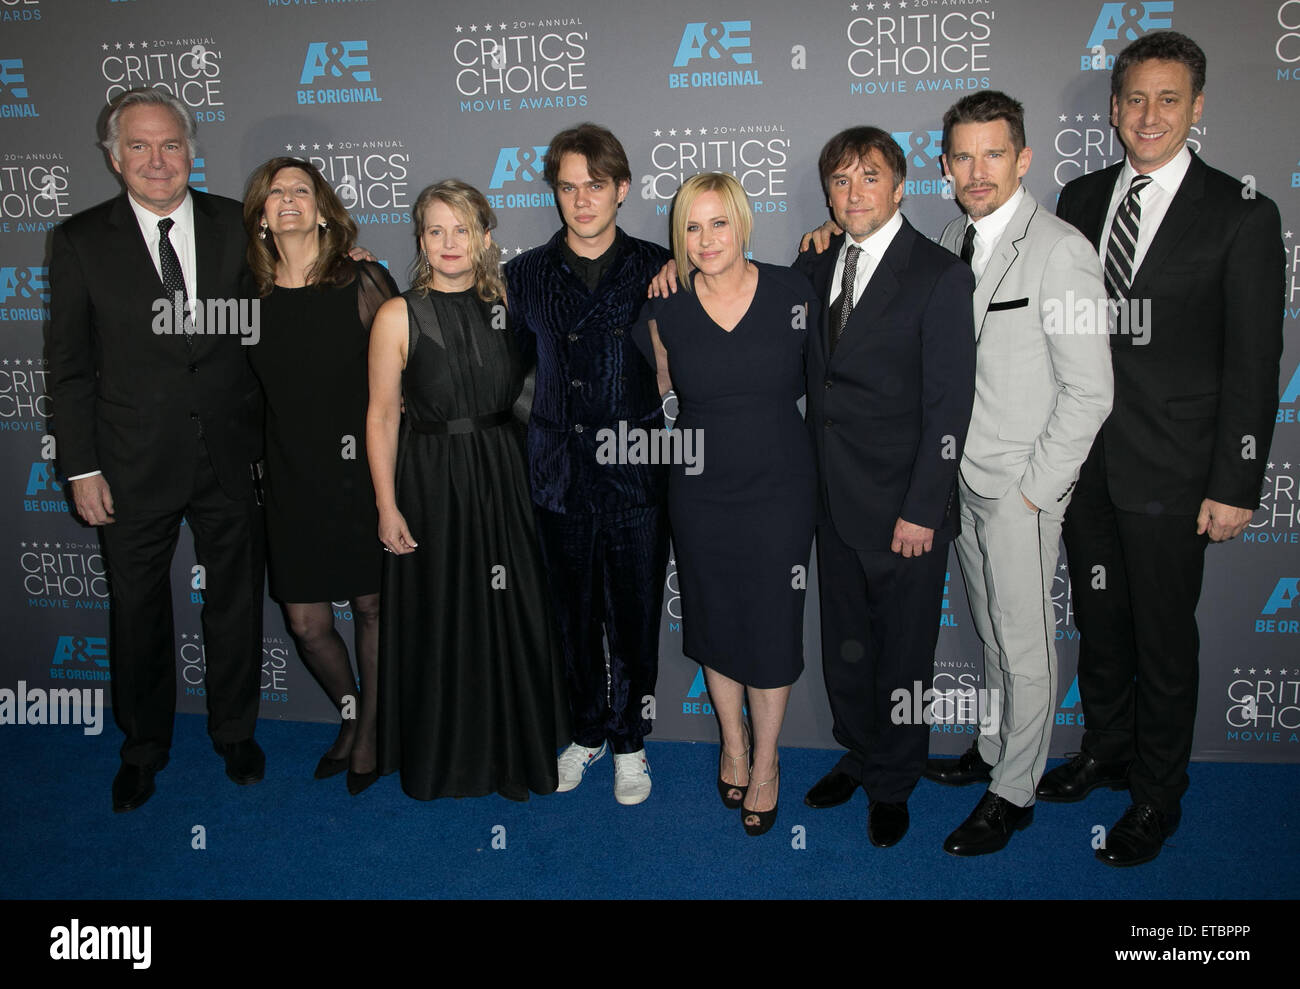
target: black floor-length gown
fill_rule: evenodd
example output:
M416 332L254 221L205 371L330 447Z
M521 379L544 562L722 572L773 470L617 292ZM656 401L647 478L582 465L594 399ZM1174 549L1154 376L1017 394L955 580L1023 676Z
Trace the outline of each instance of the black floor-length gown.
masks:
M556 749L568 731L563 672L535 535L521 431L509 412L522 384L522 371L502 305L485 303L473 292L405 294L409 317L408 357L401 384L405 409L396 463L396 500L418 549L408 555L385 554L380 637L380 767L385 774L400 770L403 789L416 799L479 796L494 792L516 799L554 791L557 784Z

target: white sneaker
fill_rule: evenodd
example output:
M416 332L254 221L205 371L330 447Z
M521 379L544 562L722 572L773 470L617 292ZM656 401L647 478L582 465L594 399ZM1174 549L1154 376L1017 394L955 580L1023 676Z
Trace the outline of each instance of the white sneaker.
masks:
M590 748L572 742L558 758L558 784L556 792L567 792L574 789L581 783L590 764L603 757L607 750L606 742L597 748Z
M644 749L633 753L614 754L615 766L615 798L621 805L636 805L646 800L651 791L651 778Z

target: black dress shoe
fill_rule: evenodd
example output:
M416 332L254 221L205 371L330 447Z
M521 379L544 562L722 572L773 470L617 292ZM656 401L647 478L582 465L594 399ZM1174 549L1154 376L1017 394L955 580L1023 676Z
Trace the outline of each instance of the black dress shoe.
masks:
M974 856L998 851L1006 846L1014 832L1026 828L1032 823L1034 810L1033 805L1022 808L987 790L973 812L944 842L944 851L956 856Z
M806 805L815 809L825 809L843 804L850 799L860 782L842 771L833 770L811 787L804 799Z
M347 773L346 784L349 793L353 796L358 795L378 780L380 774L376 769L365 773L355 773L349 769ZM527 799L526 792L523 799ZM502 796L507 795L503 791Z
M260 781L264 778L265 758L263 751L254 739L250 738L231 743L214 743L214 750L224 758L227 776L234 782L240 785L246 785Z
M958 758L927 759L923 775L929 780L946 785L955 786L962 786L977 782L990 782L992 766L983 760L978 751L978 747L974 745Z
M1107 786L1114 790L1128 789L1128 762L1100 762L1085 752L1075 753L1071 761L1050 771L1043 776L1036 789L1037 798L1049 802L1075 802L1081 800L1094 789L1101 786Z
M904 836L909 828L910 818L906 802L896 803L874 801L869 804L867 834L872 845L881 848L889 847L898 843Z
M1131 805L1106 836L1104 847L1097 850L1094 855L1105 864L1117 867L1136 866L1150 861L1157 857L1165 840L1176 832L1181 818L1181 809L1164 814L1148 802Z
M165 755L159 762L145 766L123 763L115 777L112 786L113 812L118 813L131 811L143 805L155 791L154 775L167 765L167 759Z

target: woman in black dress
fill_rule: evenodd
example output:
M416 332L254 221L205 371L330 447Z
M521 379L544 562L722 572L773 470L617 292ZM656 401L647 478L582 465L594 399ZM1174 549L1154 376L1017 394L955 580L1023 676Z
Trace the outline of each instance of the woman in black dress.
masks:
M498 794L518 801L557 788L557 740L568 737L567 699L535 532L520 430L511 413L524 376L508 321L498 252L490 236L496 220L481 192L454 179L424 189L413 210L418 252L410 291L386 303L375 320L370 352L369 455L379 513L378 532L385 549L380 645L380 770L400 772L403 789L418 800Z
M680 410L672 431L683 437L670 473L669 506L681 593L684 652L702 664L723 737L718 789L727 808L741 807L743 828L752 835L765 833L775 821L779 782L778 740L791 685L803 670L803 617L807 569L814 526L816 476L811 441L796 404L804 392L804 343L819 314L811 284L790 270L745 259L753 215L741 184L731 175L709 172L689 178L678 193L673 214L673 249L678 272L694 272L682 279L683 292L648 302L635 333L644 353L656 362L661 391L675 390ZM751 767L743 715L746 693L753 727Z
M243 217L249 236L248 260L261 300L261 338L248 355L266 396L265 499L271 595L282 603L299 655L342 714L340 734L316 766L315 777L326 778L347 769L347 787L355 796L376 779L377 663L381 547L374 538L376 514L365 449L366 363L370 324L381 303L398 291L382 265L349 259L357 228L320 172L308 161L280 156L265 163L250 178ZM361 685L360 698L344 641L335 629L332 602L351 600Z

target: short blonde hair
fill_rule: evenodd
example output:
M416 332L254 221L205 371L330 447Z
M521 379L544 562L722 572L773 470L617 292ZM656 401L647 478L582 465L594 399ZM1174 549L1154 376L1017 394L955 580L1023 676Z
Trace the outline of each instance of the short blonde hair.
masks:
M672 250L677 269L679 282L685 290L692 291L689 275L691 266L686 245L686 229L694 203L701 195L711 192L718 194L722 203L724 215L740 238L742 255L748 251L753 223L751 208L746 194L738 180L730 174L717 172L697 174L686 180L677 193L672 220Z

